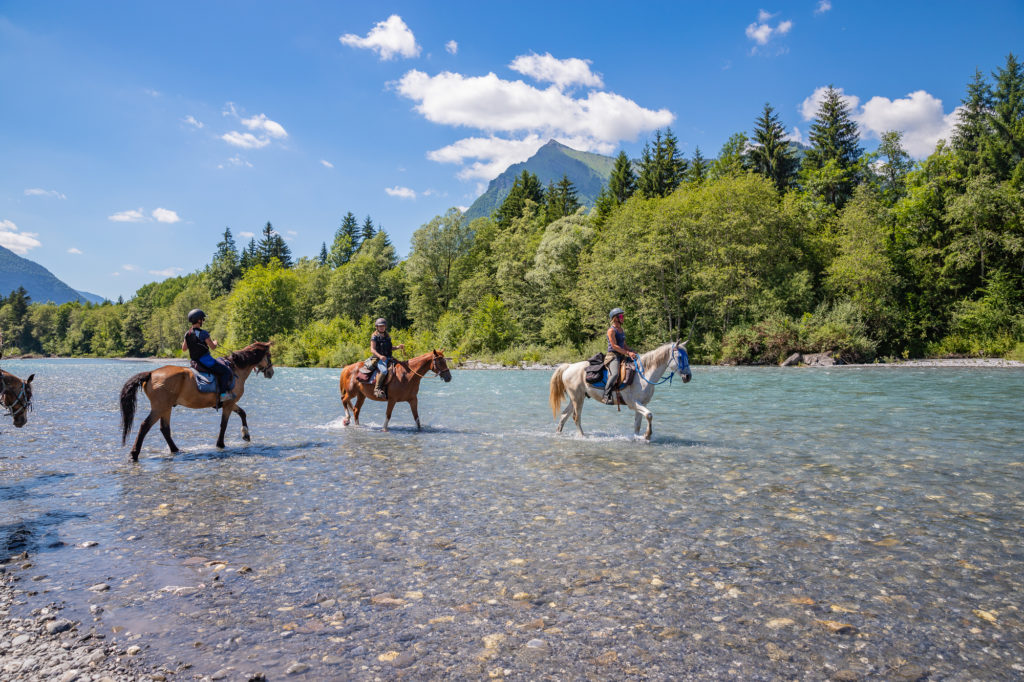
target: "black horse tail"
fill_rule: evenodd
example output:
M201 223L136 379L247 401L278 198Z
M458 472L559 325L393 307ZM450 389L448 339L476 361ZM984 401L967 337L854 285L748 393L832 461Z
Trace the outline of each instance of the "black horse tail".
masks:
M120 393L120 405L122 421L122 446L124 446L133 424L136 409L138 388L150 379L151 372L141 372L131 377L124 385Z

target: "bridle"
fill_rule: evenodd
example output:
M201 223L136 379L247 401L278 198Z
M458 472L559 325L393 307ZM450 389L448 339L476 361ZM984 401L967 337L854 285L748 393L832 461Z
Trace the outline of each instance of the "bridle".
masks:
M13 399L8 398L8 393L14 393L13 389L9 387L5 373L0 370L0 398L2 398L0 405L6 408L6 414L15 419L19 415L32 409L31 395L26 391L27 383L22 380L20 389ZM20 404L16 410L14 407Z
M435 355L430 364L422 373L417 372L408 367L408 360L404 361L405 364L413 375L421 378L426 376L427 372L433 372L435 375L440 376L441 372L448 368L438 369L439 362L444 359L444 356Z
M643 370L639 355L633 360L638 373L642 379L652 386L657 386L666 382L671 382L677 371L682 375L688 370L690 365L687 351L682 345L677 345L674 350L674 363L670 363L670 367L669 374L657 382L653 382L646 377Z
M265 356L266 362L266 366L261 367L257 364L253 371L257 373L262 373L266 379L266 371L273 370L273 365L269 349Z

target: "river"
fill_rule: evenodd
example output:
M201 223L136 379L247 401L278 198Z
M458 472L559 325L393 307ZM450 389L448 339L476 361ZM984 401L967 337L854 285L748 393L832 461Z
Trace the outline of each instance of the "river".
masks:
M218 673L235 680L260 671L270 679L500 678L525 680L606 678L679 679L1020 679L1024 672L1024 371L1016 369L883 367L816 369L694 367L694 381L659 387L651 404L655 429L651 444L632 438L632 413L586 401L581 440L571 423L557 436L547 402L549 371L454 371L452 383L424 379L419 404L424 431L416 432L407 405L397 405L389 433L381 432L383 405L367 404L362 427L342 427L337 370L278 368L272 380L252 376L243 399L253 439L247 445L233 416L223 452L214 447L219 416L212 411L175 410L171 426L181 452L172 456L155 428L135 465L119 438L117 392L128 377L151 363L97 360L5 360L4 368L22 377L35 371L35 408L23 430L0 422L0 561L28 551L31 567L7 564L35 592L20 609L59 600L69 617L94 625L114 640L139 644L149 661L187 678Z

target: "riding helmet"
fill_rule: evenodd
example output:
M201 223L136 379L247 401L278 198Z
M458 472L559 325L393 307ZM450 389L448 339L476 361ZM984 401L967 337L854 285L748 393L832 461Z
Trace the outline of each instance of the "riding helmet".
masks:
M385 319L383 318L379 318L374 322L375 326L385 325L387 324Z
M201 320L205 320L206 316L204 312L200 309L194 309L188 313L188 319L189 323L193 324Z
M616 316L625 314L621 308L616 307L610 311L609 316L610 319L614 319Z

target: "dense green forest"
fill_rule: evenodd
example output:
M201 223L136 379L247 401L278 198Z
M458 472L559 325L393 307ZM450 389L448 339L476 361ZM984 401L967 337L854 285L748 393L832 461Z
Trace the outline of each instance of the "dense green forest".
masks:
M610 180L591 211L584 210L569 179L545 186L525 170L492 216L468 221L454 208L415 231L407 260L399 261L386 233L349 212L317 257L295 259L270 224L240 252L228 228L205 269L142 287L131 300L112 304L34 304L20 290L1 300L0 317L8 352L93 356L178 355L189 309L204 308L212 335L234 348L255 340L274 339L277 363L334 367L366 356L373 317L384 316L413 354L432 347L509 362L578 359L600 348L609 308L624 307L630 344L641 349L678 337L690 338L691 355L699 362L775 363L793 351L831 352L847 360L954 355L1024 357L1024 69L1012 54L989 78L978 71L967 86L954 135L917 163L903 149L899 131L885 133L876 151L864 153L856 124L838 92L830 87L809 132L810 147L798 158L777 112L767 103L748 133L734 134L713 160L696 151L685 159L671 130L659 131L636 162L620 152Z

